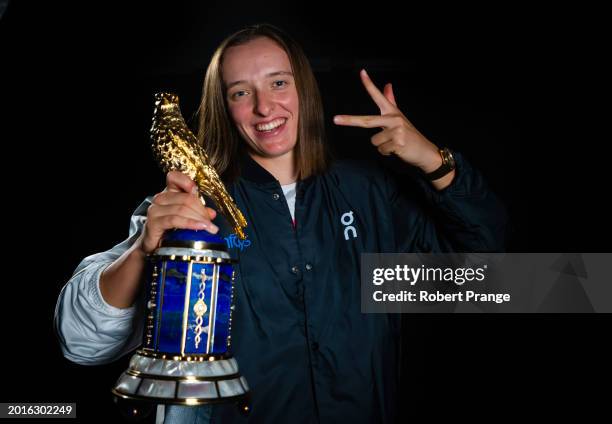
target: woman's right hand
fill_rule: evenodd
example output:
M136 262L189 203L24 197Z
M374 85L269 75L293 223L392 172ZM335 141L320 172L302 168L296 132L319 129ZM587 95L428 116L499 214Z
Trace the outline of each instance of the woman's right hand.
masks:
M161 192L155 195L147 213L147 219L142 233L139 239L141 250L146 254L152 253L158 246L165 231L174 228L204 230L214 234L218 232L218 227L210 221L217 215L215 210L204 206L200 198L196 183L186 175L177 171L169 171L166 178L166 188Z

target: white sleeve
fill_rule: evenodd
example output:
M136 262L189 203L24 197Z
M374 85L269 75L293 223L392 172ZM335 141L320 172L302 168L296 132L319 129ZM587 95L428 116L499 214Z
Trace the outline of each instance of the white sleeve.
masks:
M146 213L151 201L151 197L147 197L134 213L131 218L129 236L126 240L107 251L88 256L78 265L73 275L63 288L59 296L55 310L54 325L64 356L73 362L84 365L98 365L111 362L138 347L142 340L144 313L144 296L140 296L133 306L124 309L115 307L105 302L100 292L99 283L100 276L105 269L118 258L133 244L140 234L146 220Z

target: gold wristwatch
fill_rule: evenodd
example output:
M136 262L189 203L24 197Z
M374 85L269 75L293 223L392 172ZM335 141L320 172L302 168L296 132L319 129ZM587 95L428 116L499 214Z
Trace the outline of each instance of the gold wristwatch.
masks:
M432 181L439 179L446 175L455 169L456 164L453 156L450 150L446 147L438 150L442 158L442 165L437 169L429 173L425 174L426 178Z

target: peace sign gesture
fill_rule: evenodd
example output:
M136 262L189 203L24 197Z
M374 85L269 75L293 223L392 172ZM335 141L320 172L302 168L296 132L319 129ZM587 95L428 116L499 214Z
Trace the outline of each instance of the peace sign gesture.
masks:
M377 147L379 152L384 155L394 154L408 164L419 167L426 173L434 171L443 163L437 147L419 132L397 107L391 83L386 84L383 89L384 93L379 90L369 77L364 68L360 73L361 80L365 88L380 110L380 115L368 115L364 116L348 115L338 115L334 117L334 123L338 125L371 128L381 127L382 131L371 137L372 144Z

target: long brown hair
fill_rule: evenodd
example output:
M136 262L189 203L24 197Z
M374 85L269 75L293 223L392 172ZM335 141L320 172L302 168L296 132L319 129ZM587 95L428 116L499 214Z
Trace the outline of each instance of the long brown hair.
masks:
M304 179L312 175L323 173L329 165L329 154L325 141L325 129L322 102L318 86L309 62L302 49L291 37L278 28L268 24L256 24L243 29L227 37L214 52L206 73L199 110L199 119L198 140L205 149L212 163L224 180L230 182L236 179L240 174L238 157L245 144L228 113L221 67L224 55L228 48L244 44L259 37L266 37L277 43L288 55L294 76L299 102L298 136L294 152L299 179Z

